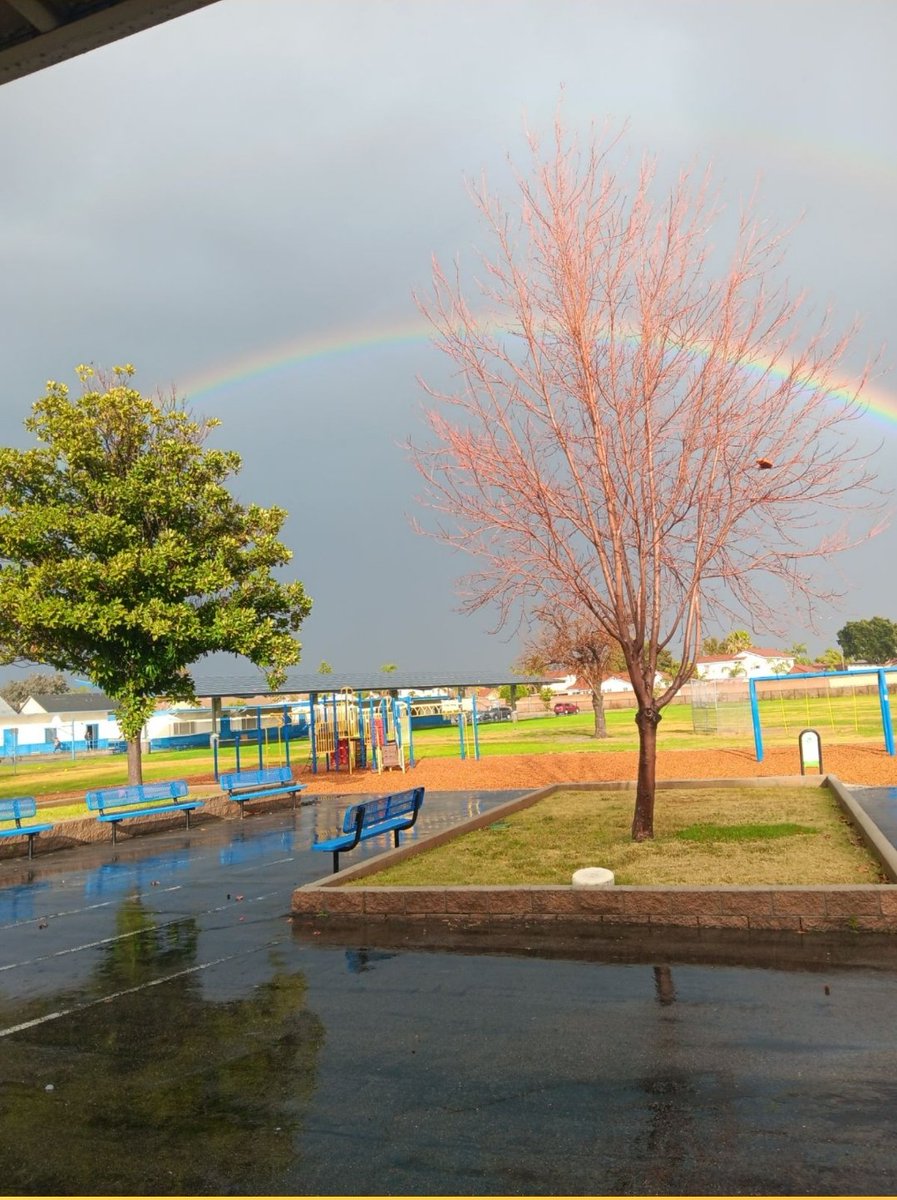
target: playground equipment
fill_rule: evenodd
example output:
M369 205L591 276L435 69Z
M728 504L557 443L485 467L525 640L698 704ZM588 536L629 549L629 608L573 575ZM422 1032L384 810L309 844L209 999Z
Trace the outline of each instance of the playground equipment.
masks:
M470 756L480 759L476 695L463 698L460 694L456 699L443 701L441 712L459 727L459 753L462 760Z
M889 755L895 756L895 741L888 686L897 690L897 667L879 668L871 667L845 671L813 672L797 676L762 676L748 680L749 700L757 762L764 758L763 731L796 733L806 726L827 726L834 736L846 740L883 734L884 747Z
M351 691L319 697L314 695L310 697L311 760L313 773L317 773L319 762L322 758L327 770L346 770L351 773L358 769L384 770L396 768L404 772L407 766L414 766L414 757L410 699L387 696L358 697Z
M213 756L213 769L216 780L228 767L223 760L230 757L227 751L233 749L233 770L252 769L241 760L248 758L256 758L258 771L275 766L291 767L291 743L298 738L305 738L309 731L304 717L297 718L294 714L297 707L293 702L265 705L256 705L244 710L229 710L222 720L221 734L212 733L209 738Z

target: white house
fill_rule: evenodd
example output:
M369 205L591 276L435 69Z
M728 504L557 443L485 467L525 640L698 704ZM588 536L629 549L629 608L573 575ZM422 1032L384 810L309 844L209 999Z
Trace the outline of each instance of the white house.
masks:
M765 675L784 675L789 673L794 664L794 656L784 651L773 649L751 647L735 654L700 656L696 659L696 675L698 679L716 681L748 678Z
M600 686L601 693L612 693L633 692L634 690L628 677L619 675L610 675L603 680Z
M560 694L569 692L574 690L577 678L576 673L570 674L549 672L546 677L551 680L547 685L552 692Z
M0 714L0 728L5 756L53 752L54 746L67 749L89 749L122 738L115 717L116 702L101 692L73 692L56 695L32 695L24 703L20 713Z
M103 749L123 743L123 736L115 716L117 703L101 692L74 692L56 695L32 695L24 704L20 713L0 710L0 755L7 757ZM160 704L144 726L144 739L154 750L172 746L208 746L212 723L211 709L183 704ZM263 729L276 728L283 737L284 711L290 709L290 738L307 734L307 710L303 705L265 704L259 715L252 704L225 707L222 712L221 733L228 738L238 731L251 736L257 729L260 717Z

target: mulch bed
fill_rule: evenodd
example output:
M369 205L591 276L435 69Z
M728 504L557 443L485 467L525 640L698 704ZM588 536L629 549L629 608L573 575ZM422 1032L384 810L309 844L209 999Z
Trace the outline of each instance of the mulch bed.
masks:
M422 785L433 791L533 789L552 783L620 781L635 780L637 769L636 751L604 751L597 753L553 753L487 757L479 760L452 758L419 758L414 769L403 774L394 768L380 775L367 771L353 773L320 771L316 776L305 766L294 772L307 785L309 794L354 794L400 790L403 786ZM714 778L718 779L800 775L799 759L796 745L792 748L784 747L768 750L763 763L758 763L750 750L660 750L657 761L658 780ZM871 785L897 785L897 758L889 757L882 747L842 745L824 748L824 769L847 783ZM211 776L195 782L214 782Z

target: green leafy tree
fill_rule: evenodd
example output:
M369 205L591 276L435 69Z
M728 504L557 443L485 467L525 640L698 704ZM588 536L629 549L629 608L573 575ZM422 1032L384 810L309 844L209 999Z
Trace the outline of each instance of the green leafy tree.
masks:
M897 623L885 618L877 616L869 619L847 622L837 634L837 640L846 659L868 663L883 663L897 656Z
M753 642L753 636L746 630L731 630L724 638L706 637L702 639L702 652L707 655L732 655L750 648Z
M333 669L330 663L325 660L322 660L318 667L318 673L328 675L333 673Z
M0 448L0 661L27 660L84 675L118 702L118 721L128 744L128 782L141 782L140 733L158 698L194 699L189 665L207 654L222 651L244 655L265 671L273 688L299 658L300 643L292 636L312 607L300 582L280 583L270 572L290 561L291 553L278 539L285 510L239 504L224 484L242 465L236 452L205 448L204 442L218 420L194 418L175 400L145 398L129 384L134 368L125 365L107 377L81 366L82 395L73 400L66 385L52 381L24 424L40 444L30 450Z
M847 661L842 651L836 648L827 648L819 657L819 662L829 670L844 670L847 666Z
M386 663L381 665L380 669L382 673L389 674L393 673L398 670L397 664L393 663Z
M0 688L0 696L8 702L16 711L20 711L27 699L33 695L56 695L70 693L72 689L66 677L60 672L33 672L20 679L11 680Z
M715 637L709 636L702 639L702 653L706 655L720 655L726 653L725 643L723 639L719 639Z
M724 652L735 654L750 648L753 641L752 635L747 630L732 630L726 637L723 644Z
M678 672L680 664L676 661L668 648L663 648L658 651L657 660L657 671L667 678L671 678Z

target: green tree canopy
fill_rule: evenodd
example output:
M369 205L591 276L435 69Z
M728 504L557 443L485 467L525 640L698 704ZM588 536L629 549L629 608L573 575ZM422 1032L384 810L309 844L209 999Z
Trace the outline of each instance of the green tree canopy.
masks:
M745 630L732 630L722 638L709 636L702 639L702 652L707 655L722 655L727 654L734 655L741 651L749 649L753 643L753 635Z
M224 483L242 467L238 453L207 448L204 443L218 420L193 418L176 400L147 399L130 385L133 366L115 368L109 378L81 366L82 395L73 400L66 385L52 381L24 424L40 444L30 450L0 448L0 661L27 660L83 675L119 702L118 721L129 744L129 781L141 780L139 736L158 696L192 700L195 690L188 667L206 654L223 651L244 655L266 671L270 687L281 681L285 667L299 660L300 645L293 635L312 607L300 582L280 583L270 572L290 561L291 553L278 539L286 511L237 503Z
M846 666L846 662L845 657L840 649L832 648L827 648L819 657L819 662L825 666L828 670L843 670Z
M877 616L869 619L847 622L837 634L837 641L847 659L875 664L883 663L897 656L897 623L885 618Z

